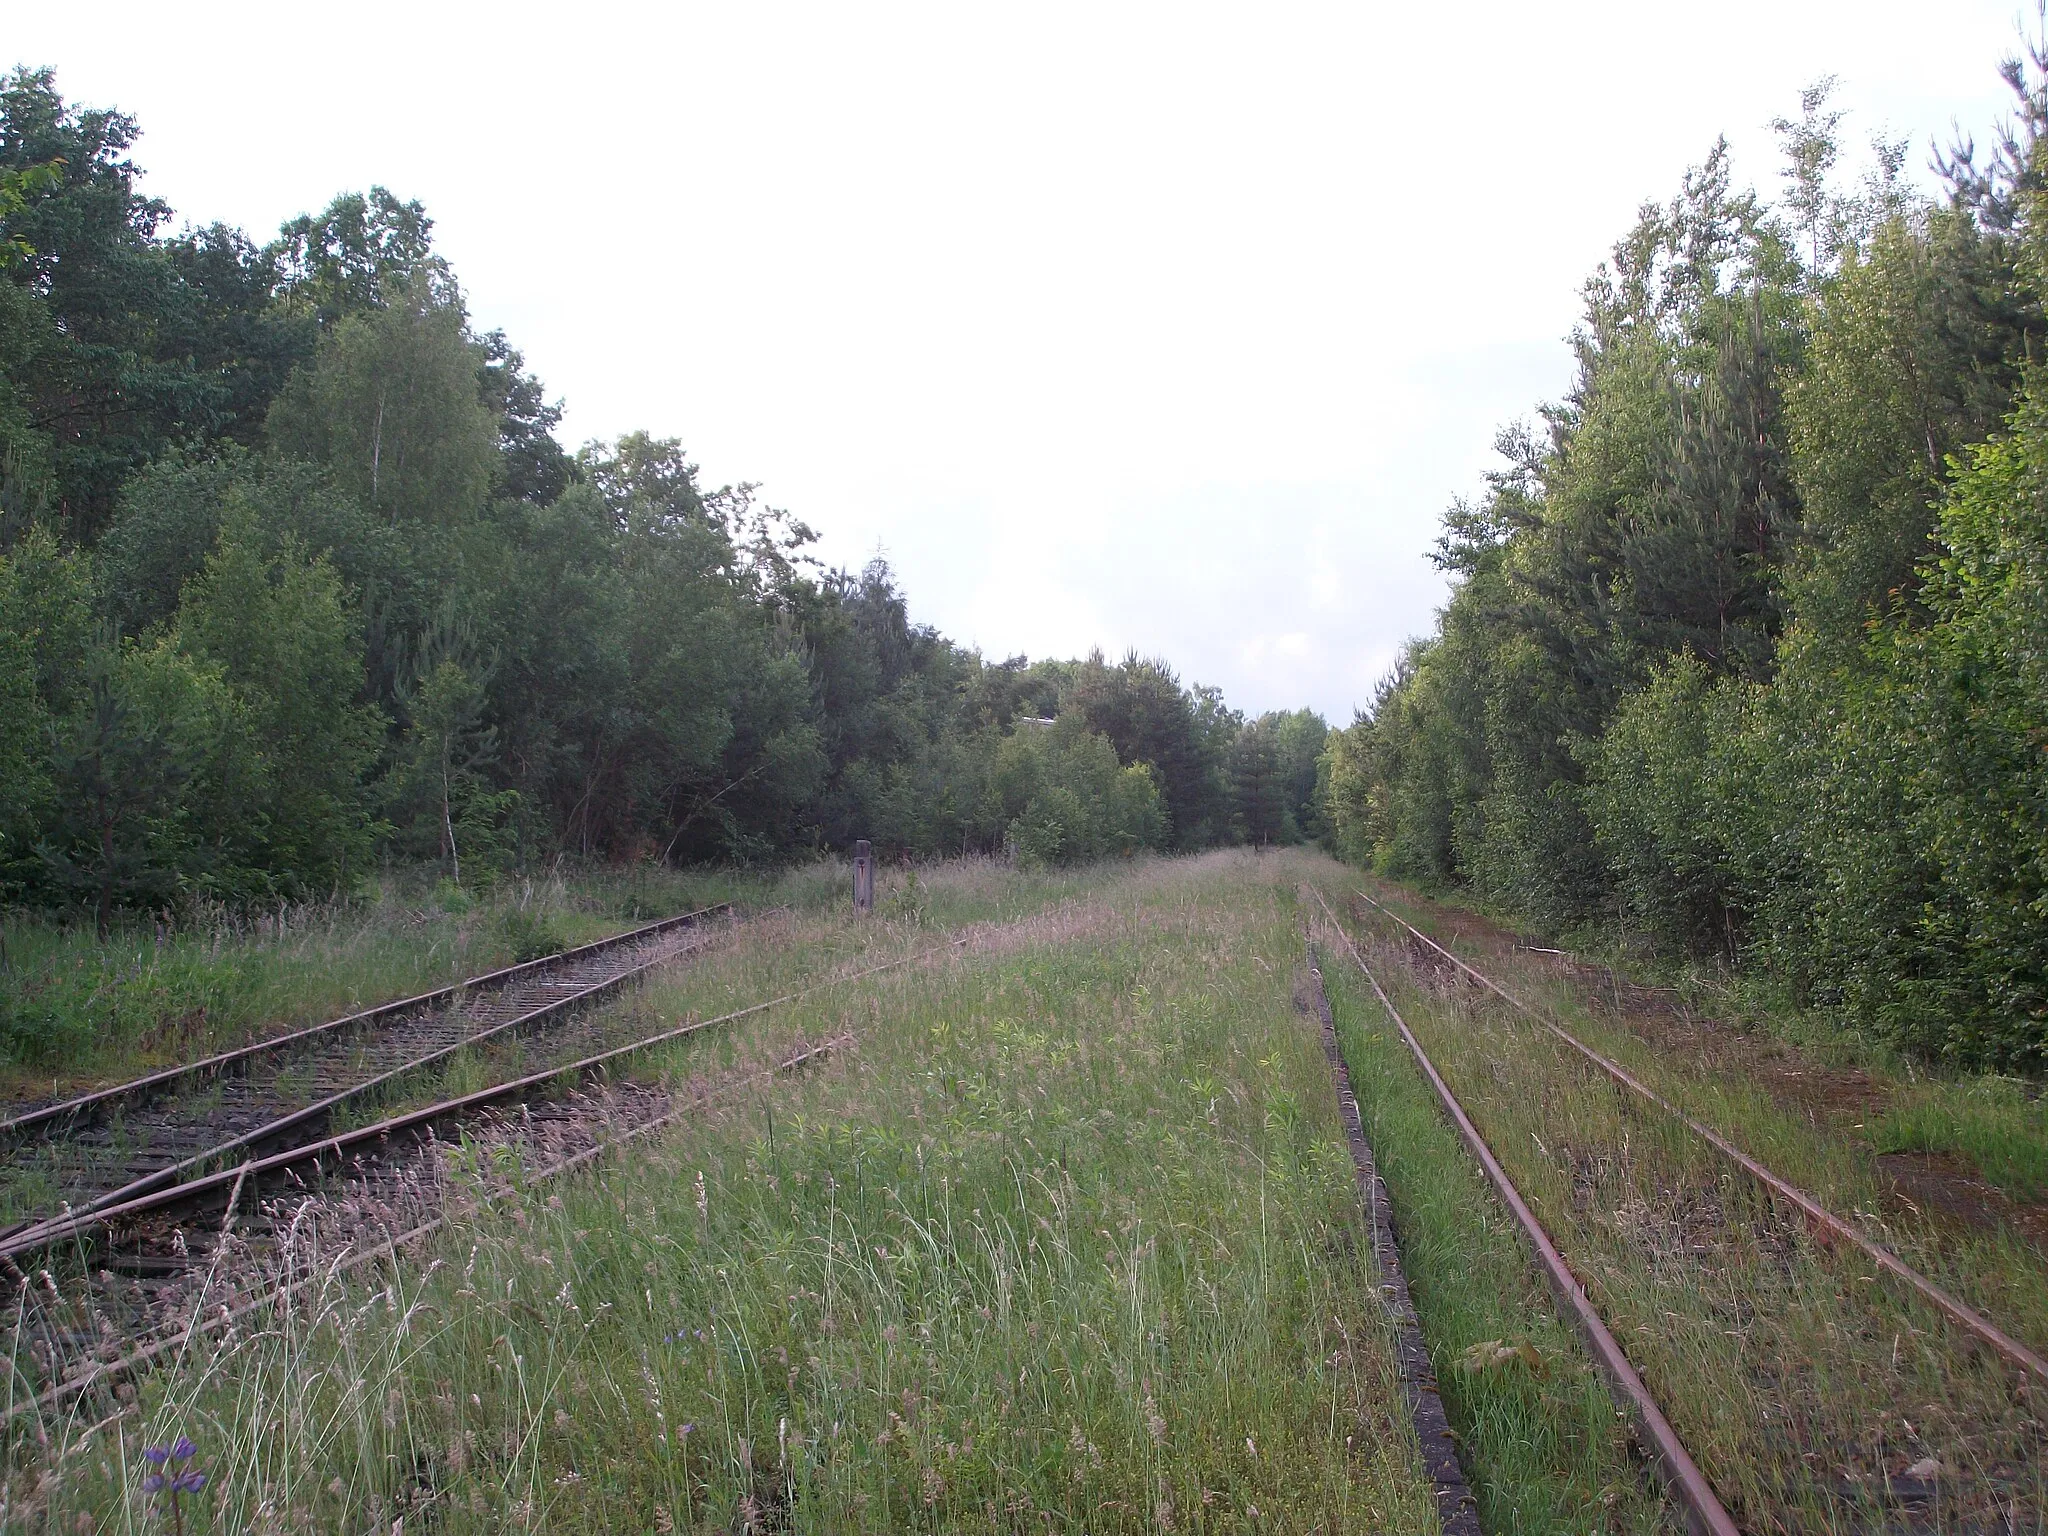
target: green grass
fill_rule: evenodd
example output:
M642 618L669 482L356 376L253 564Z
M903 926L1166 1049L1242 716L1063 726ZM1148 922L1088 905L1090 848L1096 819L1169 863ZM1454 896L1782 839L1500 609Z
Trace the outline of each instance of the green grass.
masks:
M1763 967L1665 956L1607 926L1590 925L1556 937L1578 957L1614 966L1625 978L1665 985L1699 1015L1721 1020L1790 1048L1811 1067L1860 1074L1889 1102L1856 1126L1878 1152L1929 1152L1958 1158L1991 1185L2021 1202L2048 1199L2048 1083L1991 1073L1959 1072L1907 1056L1892 1044L1855 1029L1835 1012L1796 1004L1790 985ZM1450 904L1451 892L1418 892L1375 879L1375 894L1403 903L1403 914L1430 932L1432 911ZM1510 932L1519 925L1515 915L1456 893L1456 909L1469 910Z
M823 901L829 881L821 870L799 870L774 880L635 868L566 869L534 881L506 881L481 892L460 891L414 870L389 871L354 900L286 908L247 919L211 912L160 938L151 922L132 923L101 943L88 925L63 925L28 913L0 916L0 1097L19 1099L119 1078L237 1044L290 1025L309 1023L596 938L659 917L729 898L760 905Z
M1308 860L1226 856L1036 877L974 867L941 872L891 916L856 923L819 902L646 988L629 1006L668 1021L965 933L963 949L827 992L645 1063L705 1096L674 1132L557 1186L528 1185L510 1154L467 1150L455 1225L435 1250L382 1277L323 1279L281 1316L210 1342L145 1382L136 1414L81 1441L59 1420L16 1432L4 1470L13 1514L49 1529L159 1530L161 1513L139 1489L139 1448L189 1433L212 1480L199 1511L209 1531L615 1531L1431 1531L1436 1521L1395 1380L1362 1217L1315 1025L1293 1006L1303 953L1292 891ZM752 1078L792 1042L853 1031L857 1045L794 1077ZM297 1260L323 1276L317 1222L299 1234Z
M1954 1081L1922 1081L1899 1093L1885 1112L1868 1126L1869 1139L1879 1152L1927 1152L1953 1155L1966 1161L1995 1186L2020 1200L2048 1200L2048 1099L2034 1086L2009 1078L1988 1076Z

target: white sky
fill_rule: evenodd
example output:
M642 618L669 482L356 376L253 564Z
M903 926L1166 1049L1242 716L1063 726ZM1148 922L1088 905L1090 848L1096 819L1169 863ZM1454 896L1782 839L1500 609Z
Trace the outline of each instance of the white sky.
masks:
M503 326L568 412L569 443L641 427L682 439L712 483L745 478L822 531L826 557L855 565L880 548L901 573L915 616L991 655L1156 652L1250 711L1310 704L1341 723L1444 595L1424 557L1446 502L1478 489L1495 428L1564 388L1579 285L1647 198L1665 199L1721 131L1732 139L1741 178L1775 190L1774 115L1796 115L1799 87L1832 72L1854 142L1882 128L1914 137L1913 165L1958 122L1982 139L2006 106L1995 64L2021 37L2014 0L1406 5L555 4L52 5L0 0L0 63L54 64L68 99L138 115L149 188L193 222L230 221L265 239L284 218L375 182L425 202L481 327Z

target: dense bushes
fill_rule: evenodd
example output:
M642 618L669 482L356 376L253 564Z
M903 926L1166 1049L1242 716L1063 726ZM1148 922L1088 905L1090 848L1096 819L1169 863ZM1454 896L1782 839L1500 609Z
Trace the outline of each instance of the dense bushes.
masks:
M1167 835L1165 807L1149 767L1142 762L1121 766L1107 737L1086 731L1078 716L1069 715L1045 727L1027 727L1002 740L996 751L988 793L1018 860L1028 865L1076 862L1163 846Z
M1506 462L1480 504L1452 508L1438 557L1460 579L1436 636L1413 646L1364 719L1333 737L1327 756L1331 816L1342 847L1390 872L1471 888L1553 927L1608 923L1667 952L1760 966L1804 1002L1912 1049L1966 1063L2041 1066L2048 1050L2048 436L2041 369L2046 93L2015 69L2023 110L2013 144L1988 168L1956 155L1942 202L1920 201L1896 179L1902 150L1879 145L1879 174L1855 196L1836 195L1820 178L1836 156L1823 92L1808 93L1805 121L1785 124L1792 190L1782 213L1730 188L1719 149L1666 209L1651 209L1589 286L1574 391L1544 413L1545 433L1504 433Z

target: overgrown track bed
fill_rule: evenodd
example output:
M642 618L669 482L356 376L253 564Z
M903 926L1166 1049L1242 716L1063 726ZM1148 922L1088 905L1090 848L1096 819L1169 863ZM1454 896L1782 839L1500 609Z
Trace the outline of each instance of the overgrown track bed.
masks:
M1669 1488L1686 1512L1689 1527L1700 1536L1736 1536L1738 1528L1634 1367L1546 1230L1347 935L1337 927L1354 961L1399 1031L1494 1190L1518 1223L1556 1296L1575 1321L1591 1355L1631 1413L1644 1446L1658 1461ZM1324 903L1324 913L1335 927L1337 919Z
M687 913L579 947L58 1103L18 1113L0 1123L0 1144L9 1154L3 1186L18 1210L27 1205L34 1212L0 1234L0 1257L17 1260L76 1232L78 1220L169 1188L232 1159L248 1159L288 1139L313 1138L342 1111L479 1045L539 1027L559 1029L578 1007L704 942L707 921L731 909L721 906Z
M1310 1002L1321 1033L1362 1203L1369 1220L1382 1297L1394 1327L1396 1354L1404 1395L1422 1462L1432 1482L1442 1536L1482 1536L1476 1502L1456 1449L1456 1434L1450 1427L1405 1277L1389 1199L1366 1137L1324 988L1320 961L1312 942L1307 945Z
M1813 1198L1734 1145L1728 1139L1644 1085L1630 1073L1504 989L1499 984L1361 891L1359 896L1466 975L1528 1017L1634 1095L1667 1113L1833 1238L1851 1245L1870 1261L2022 1371L2048 1384L2048 1359L2012 1337Z
M242 1165L187 1179L98 1212L88 1223L101 1240L92 1265L63 1286L46 1270L35 1280L17 1268L11 1331L30 1340L34 1375L9 1382L13 1413L53 1408L154 1359L194 1334L233 1324L293 1283L294 1232L317 1209L329 1269L369 1263L438 1230L447 1157L476 1161L478 1148L522 1148L516 1160L545 1174L567 1171L670 1123L701 1099L703 1093L621 1084L564 1096L564 1085L593 1083L630 1056L782 1006L814 991L890 971L953 948L949 944L855 971L729 1012L640 1035L598 1052L404 1112L367 1126L314 1138ZM799 1045L775 1070L792 1068L845 1042Z
M1936 1284L1899 1259L1883 1264L1872 1250L1888 1230L1859 1202L1853 1226L1754 1159L1730 1162L1731 1140L1670 1105L1694 1096L1672 1085L1655 1095L1627 1072L1485 985L1408 929L1367 922L1358 959L1385 982L1384 1012L1404 1009L1412 1046L1468 1107L1473 1129L1517 1188L1597 1313L1742 1530L2040 1531L2048 1520L2048 1445L2031 1331L1971 1326L1972 1307L1938 1305ZM2002 1291L1988 1283L1979 1292L2024 1297L2034 1281L2021 1273ZM1355 994L1351 1007L1373 1009L1371 997Z

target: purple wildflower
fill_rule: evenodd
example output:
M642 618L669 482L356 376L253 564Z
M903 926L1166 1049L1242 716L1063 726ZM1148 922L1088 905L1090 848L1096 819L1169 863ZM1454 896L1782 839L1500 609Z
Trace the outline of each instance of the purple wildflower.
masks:
M203 1491L210 1479L207 1473L193 1469L171 1472L164 1470L169 1466L190 1460L198 1449L189 1437L181 1434L170 1446L146 1446L141 1454L151 1470L142 1478L141 1487L146 1494L168 1494L174 1531L182 1536L184 1531L182 1500L183 1495L196 1495Z

